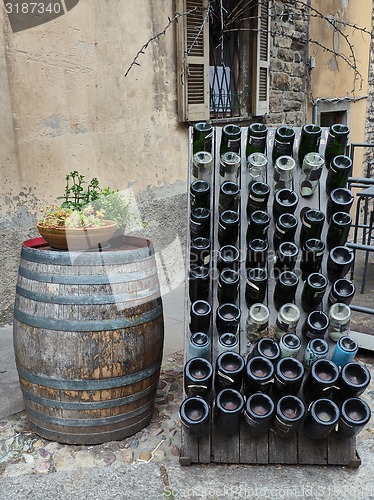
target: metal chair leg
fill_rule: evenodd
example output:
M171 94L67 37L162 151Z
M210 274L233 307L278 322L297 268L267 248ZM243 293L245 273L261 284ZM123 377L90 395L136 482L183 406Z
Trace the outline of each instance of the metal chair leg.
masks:
M365 289L368 263L369 255L369 250L366 251L363 273L361 288L361 294L363 294ZM372 211L370 217L370 223L367 236L367 245L371 246L371 241L373 238L373 227L374 215L374 211ZM365 234L363 244L366 244L366 236Z

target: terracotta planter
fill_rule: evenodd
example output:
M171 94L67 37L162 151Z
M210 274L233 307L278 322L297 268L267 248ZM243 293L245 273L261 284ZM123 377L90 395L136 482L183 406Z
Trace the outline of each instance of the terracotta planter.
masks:
M106 219L105 225L89 228L67 228L63 227L59 228L50 228L37 224L37 228L40 234L51 247L62 250L84 250L96 247L98 244L103 243L110 239L116 230L116 226L115 222Z

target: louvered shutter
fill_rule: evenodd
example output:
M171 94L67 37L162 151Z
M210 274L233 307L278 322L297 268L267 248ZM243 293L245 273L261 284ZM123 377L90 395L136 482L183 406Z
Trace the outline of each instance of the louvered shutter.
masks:
M254 62L253 67L255 71L254 78L254 95L253 110L256 115L263 115L269 113L269 74L270 52L270 24L269 1L260 0L257 9L257 29L254 34Z
M178 19L177 32L177 50L178 62L177 66L178 76L178 109L180 121L204 121L209 119L209 100L210 96L209 83L209 18L207 15L208 0L177 0L176 3L177 12L181 14L189 12Z

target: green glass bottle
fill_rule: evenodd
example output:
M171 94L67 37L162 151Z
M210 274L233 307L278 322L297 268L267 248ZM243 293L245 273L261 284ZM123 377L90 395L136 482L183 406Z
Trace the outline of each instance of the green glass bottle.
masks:
M313 152L318 153L322 131L321 127L317 125L313 124L307 124L302 127L299 146L298 151L298 158L299 164L301 167L303 162L304 156L308 153Z
M295 133L294 129L284 125L277 128L275 132L274 142L273 146L272 155L272 159L274 165L276 160L279 156L293 156L293 146L295 137Z
M339 155L332 158L329 168L326 180L326 192L328 196L334 188L345 188L349 177L352 173L352 167L353 169L352 160L347 156L343 155Z
M193 154L200 151L205 151L211 153L212 151L212 145L213 129L212 125L206 122L199 122L194 125L193 130Z
M266 154L266 144L268 129L266 125L259 123L251 123L248 128L248 133L246 149L246 157L253 153L261 153Z
M232 124L228 124L223 127L220 148L220 157L225 153L230 152L234 152L240 155L241 137L241 129L238 125Z
M348 126L344 124L334 124L330 126L330 127L326 143L325 154L324 153L325 163L326 167L329 168L332 158L338 155L345 155L347 147L350 130Z

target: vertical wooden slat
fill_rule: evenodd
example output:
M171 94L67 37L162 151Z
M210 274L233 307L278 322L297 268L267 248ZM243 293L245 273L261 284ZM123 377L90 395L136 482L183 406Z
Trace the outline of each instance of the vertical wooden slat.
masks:
M298 434L298 464L311 464L318 465L327 464L328 455L327 450L327 438L320 440L313 440L307 437L304 432L300 431Z
M284 439L271 431L269 434L269 463L274 464L298 464L298 453L297 436L291 437L287 439Z

